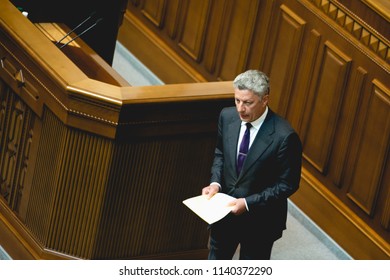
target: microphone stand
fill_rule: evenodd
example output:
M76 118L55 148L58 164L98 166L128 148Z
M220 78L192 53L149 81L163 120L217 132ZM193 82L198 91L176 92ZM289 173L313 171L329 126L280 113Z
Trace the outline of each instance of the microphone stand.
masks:
M102 18L98 18L100 19L97 19L95 23L90 26L82 32L73 38L65 44L63 44L63 45L59 47L61 49L69 44L81 36L95 26L102 20Z
M67 37L73 32L83 25L85 23L90 19L92 18L92 16L97 12L92 12L88 17L75 27L59 40L54 44L57 45Z

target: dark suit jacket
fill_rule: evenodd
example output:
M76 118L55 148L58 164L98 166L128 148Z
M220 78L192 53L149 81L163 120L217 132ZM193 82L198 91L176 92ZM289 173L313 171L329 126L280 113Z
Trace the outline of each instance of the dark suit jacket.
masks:
M286 228L287 208L287 198L298 189L301 173L302 146L299 137L288 122L269 109L266 117L249 151L241 172L238 177L236 169L237 145L241 121L235 107L222 109L219 120L217 143L215 151L215 156L211 171L211 182L219 182L221 186L221 191L237 198L245 198L249 209L243 216L251 230L259 230L262 236L267 236L275 240L281 237L282 231Z

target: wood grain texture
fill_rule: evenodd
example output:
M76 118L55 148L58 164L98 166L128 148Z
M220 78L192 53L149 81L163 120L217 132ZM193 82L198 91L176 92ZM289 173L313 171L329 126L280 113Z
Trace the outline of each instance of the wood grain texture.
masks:
M389 210L390 177L389 166L389 117L390 67L388 59L388 41L369 24L335 1L284 0L266 1L201 1L197 3L170 1L129 1L119 39L156 73L163 75L169 85L142 87L119 86L92 79L73 64L69 58L52 45L50 40L5 0L0 0L0 94L1 224L4 240L12 244L14 255L30 258L185 258L205 258L207 251L207 231L202 223L182 209L181 200L192 195L196 195L208 180L219 110L223 107L233 105L231 78L250 66L265 71L271 78L271 108L287 118L297 130L304 144L304 160L301 190L292 198L300 208L356 259L390 259ZM194 24L186 20L189 7ZM186 226L179 228L175 220ZM337 221L337 228L329 217Z

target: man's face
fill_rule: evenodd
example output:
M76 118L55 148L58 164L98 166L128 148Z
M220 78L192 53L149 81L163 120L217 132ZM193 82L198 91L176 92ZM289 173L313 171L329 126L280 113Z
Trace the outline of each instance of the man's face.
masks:
M235 91L235 100L236 108L242 121L247 122L251 122L259 118L264 112L268 103L268 94L263 96L262 98L255 94L249 90L240 90L236 88Z

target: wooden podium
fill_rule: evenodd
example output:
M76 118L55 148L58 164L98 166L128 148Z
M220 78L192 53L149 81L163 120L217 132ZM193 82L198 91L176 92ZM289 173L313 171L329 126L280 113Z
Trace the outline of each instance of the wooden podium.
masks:
M0 98L1 104L0 133L0 245L15 259L199 259L207 257L208 226L184 206L182 200L200 193L202 187L209 183L209 174L214 148L218 115L221 108L233 104L233 91L231 82L222 82L133 87L125 81L79 39L61 50L53 44L56 32L63 33L63 28L56 24L34 24L24 17L9 1L0 0Z

